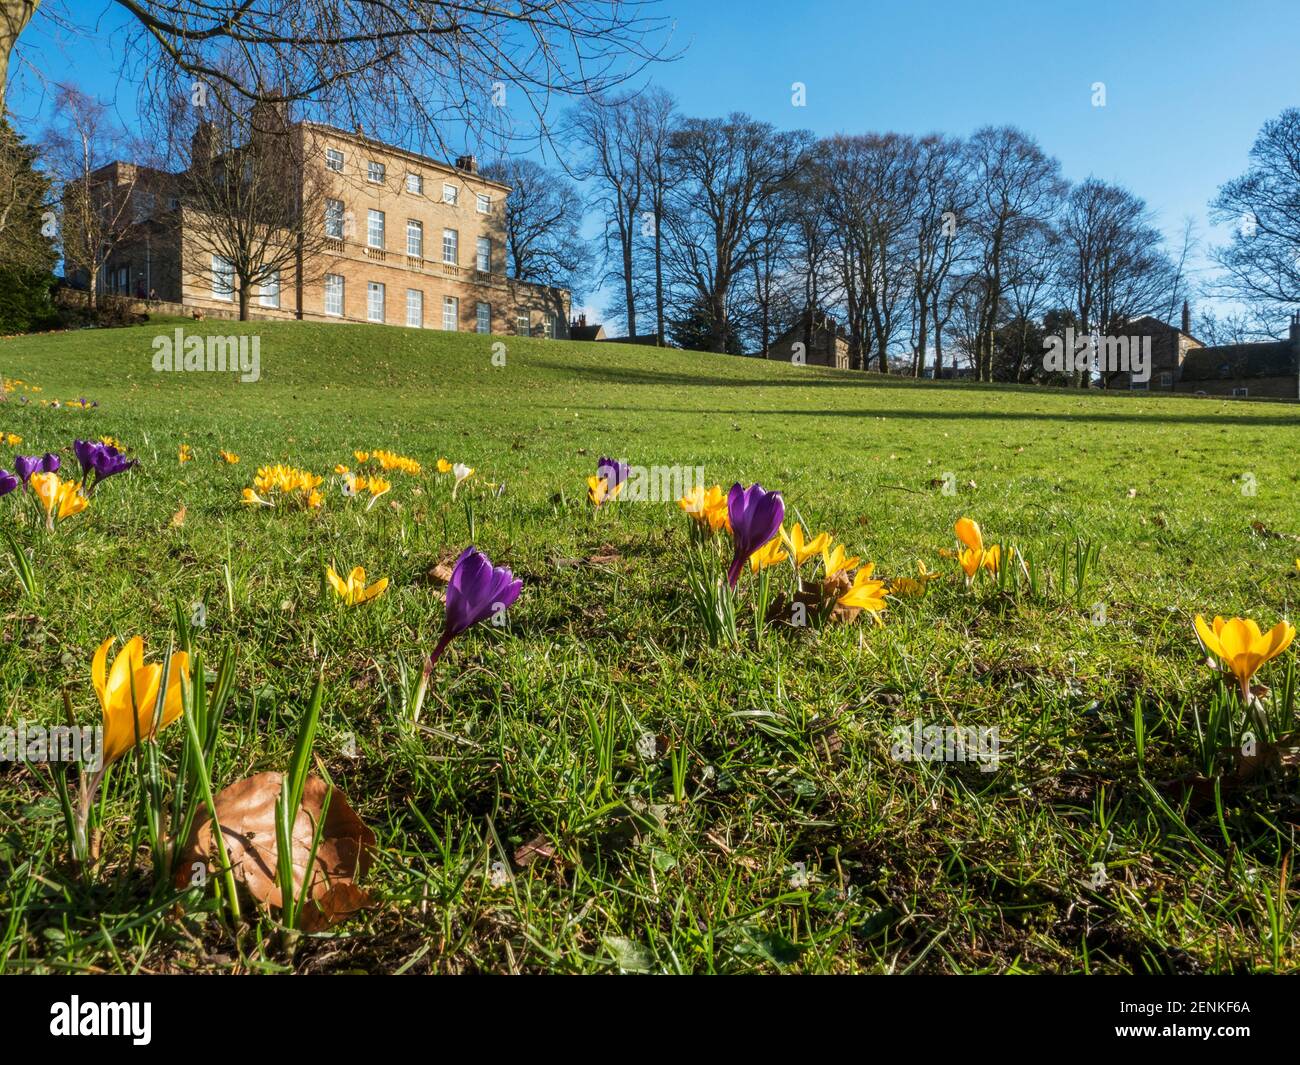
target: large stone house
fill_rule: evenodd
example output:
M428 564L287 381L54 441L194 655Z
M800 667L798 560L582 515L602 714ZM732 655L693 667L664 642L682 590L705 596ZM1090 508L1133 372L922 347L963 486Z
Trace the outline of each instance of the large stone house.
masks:
M289 268L248 295L252 318L368 322L484 333L560 337L568 334L570 292L507 278L503 209L511 188L480 175L474 156L463 156L453 165L324 124L302 121L280 134L294 139L285 149L316 167L324 231L309 256L298 255ZM220 317L238 312L236 282L204 213L184 201L182 176L115 161L92 174L92 185L125 189L136 200L132 238L119 244L96 281L100 291L170 302ZM87 273L70 262L67 275L74 286L86 287Z

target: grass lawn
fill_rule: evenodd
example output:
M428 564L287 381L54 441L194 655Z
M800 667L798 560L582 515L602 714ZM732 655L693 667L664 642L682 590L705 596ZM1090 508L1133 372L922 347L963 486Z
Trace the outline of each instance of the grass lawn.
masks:
M54 451L74 470L73 437L117 437L141 464L99 486L88 508L46 533L19 492L0 500L1 521L33 555L37 594L25 595L0 544L0 692L5 724L62 721L65 692L81 723L100 718L89 663L105 637L142 635L151 661L179 637L173 611L204 607L192 644L212 665L233 647L236 685L212 758L213 787L288 765L297 723L323 670L317 764L377 836L368 910L286 949L271 915L244 908L250 924L232 935L212 885L181 892L157 881L140 826L135 754L115 765L102 788L100 852L93 869L74 870L50 765L0 763L0 971L371 971L1242 972L1296 967L1298 902L1291 852L1300 808L1290 755L1269 745L1292 728L1292 649L1260 669L1272 719L1254 760L1234 754L1247 725L1198 648L1191 617L1241 614L1269 627L1289 613L1300 549L1300 425L1294 405L909 382L694 353L359 326L156 322L142 327L0 340L0 372L42 390L0 406L0 430L24 438L0 457ZM748 572L741 582L740 647L709 646L685 588L690 519L670 502L587 503L585 480L605 454L642 466L704 467L705 482L776 487L811 534L826 529L885 577L915 574L918 559L942 572L923 598L892 599L881 624L772 625L755 645ZM400 668L416 675L442 629L441 587L428 573L472 541L525 582L504 626L480 625L458 639L439 663L418 725L402 715ZM183 324L188 333L259 333L261 377L152 371L153 338ZM894 758L894 730L915 723L998 729L997 765ZM949 550L963 514L1024 555L1036 579L966 586ZM391 473L392 491L371 508L342 496L332 470L377 447L419 459L423 474ZM320 510L242 505L258 466L285 462L325 476ZM326 564L391 580L379 599L347 609L321 579ZM186 743L180 723L159 733L164 780ZM453 503L438 457L476 468ZM1077 585L1073 552L1086 542L1102 552ZM38 405L82 396L99 403L90 411Z

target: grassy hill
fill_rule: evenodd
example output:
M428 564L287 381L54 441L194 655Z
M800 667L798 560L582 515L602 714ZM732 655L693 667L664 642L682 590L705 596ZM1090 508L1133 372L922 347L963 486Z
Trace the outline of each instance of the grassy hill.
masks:
M370 910L284 956L260 927L231 940L208 897L187 896L185 929L167 917L173 898L131 848L136 779L115 768L104 793L104 853L90 884L65 866L62 821L46 767L0 766L0 907L16 914L0 944L0 968L489 970L1162 971L1280 969L1295 964L1295 888L1283 872L1297 813L1294 776L1222 780L1222 805L1206 804L1198 776L1198 725L1213 703L1216 684L1190 629L1193 613L1251 616L1268 627L1288 612L1300 547L1297 409L1278 404L912 382L694 353L364 326L158 321L141 327L0 340L0 375L24 382L0 409L0 430L24 438L0 456L56 450L71 467L73 437L117 437L141 465L98 488L89 508L44 534L16 492L0 508L37 567L38 596L6 582L0 674L5 721L61 719L65 690L81 722L98 717L89 659L105 636L142 634L153 658L174 638L173 607L205 604L195 643L209 657L237 648L237 689L216 754L214 785L283 765L316 671L327 678L317 757L379 839ZM603 454L644 466L703 467L707 484L761 481L813 532L828 530L885 576L914 574L918 559L944 573L924 598L892 601L883 623L779 630L757 647L745 620L739 649L708 647L683 588L688 519L669 502L588 506L584 481ZM420 728L400 720L392 702L401 662L416 672L443 624L439 588L427 571L473 541L526 582L505 629L476 628L440 664ZM153 371L154 339L179 327L189 334L257 334L261 377ZM999 728L999 768L890 758L890 730L917 721ZM1026 557L1040 587L966 589L947 550L963 514ZM318 511L244 506L239 497L260 466L280 461L326 476ZM377 447L419 459L423 475L392 474L393 490L371 509L340 494L332 470ZM327 562L392 580L383 597L350 611L337 605L320 577ZM1102 549L1082 588L1061 588L1061 557L1083 541ZM476 468L453 501L437 457ZM1291 652L1260 673L1280 692ZM184 744L179 726L161 734L165 760ZM99 403L91 411L39 404L81 397Z

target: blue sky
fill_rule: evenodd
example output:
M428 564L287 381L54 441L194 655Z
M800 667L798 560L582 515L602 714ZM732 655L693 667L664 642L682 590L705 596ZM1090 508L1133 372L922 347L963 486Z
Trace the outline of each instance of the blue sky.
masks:
M685 51L680 61L655 68L651 77L678 97L683 112L706 117L741 110L785 128L806 127L818 134L875 131L968 133L983 124L1016 124L1034 135L1073 181L1092 175L1122 183L1144 198L1171 239L1178 239L1185 216L1197 218L1203 241L1216 239L1207 222L1207 205L1220 183L1244 171L1250 146L1263 120L1300 101L1300 68L1293 46L1300 24L1297 0L1050 0L1030 3L1023 0L858 0L664 0L660 10L676 20L674 44ZM101 2L65 0L61 8L74 24L103 34L73 39L41 13L20 44L28 59L53 80L71 80L103 97L116 97L128 115L135 89L120 82L110 30L124 21L117 7ZM10 103L22 123L41 108L38 81L26 73ZM806 107L792 106L792 83L806 85ZM1094 82L1105 83L1105 107L1092 106Z

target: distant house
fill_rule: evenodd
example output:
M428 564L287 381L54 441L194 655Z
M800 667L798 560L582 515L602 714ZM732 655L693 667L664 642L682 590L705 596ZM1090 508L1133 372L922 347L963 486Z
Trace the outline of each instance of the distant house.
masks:
M569 335L571 340L592 341L598 341L607 339L605 330L602 324L588 325L585 313L580 315L571 322Z
M1125 331L1132 337L1151 337L1151 378L1146 382L1132 381L1129 374L1112 375L1108 382L1109 388L1222 396L1300 399L1300 313L1292 317L1287 340L1208 346L1189 334L1189 313L1185 305L1181 329L1149 316L1133 320Z
M771 360L844 369L849 369L849 344L846 331L827 314L805 311L797 321L770 344L766 357Z

